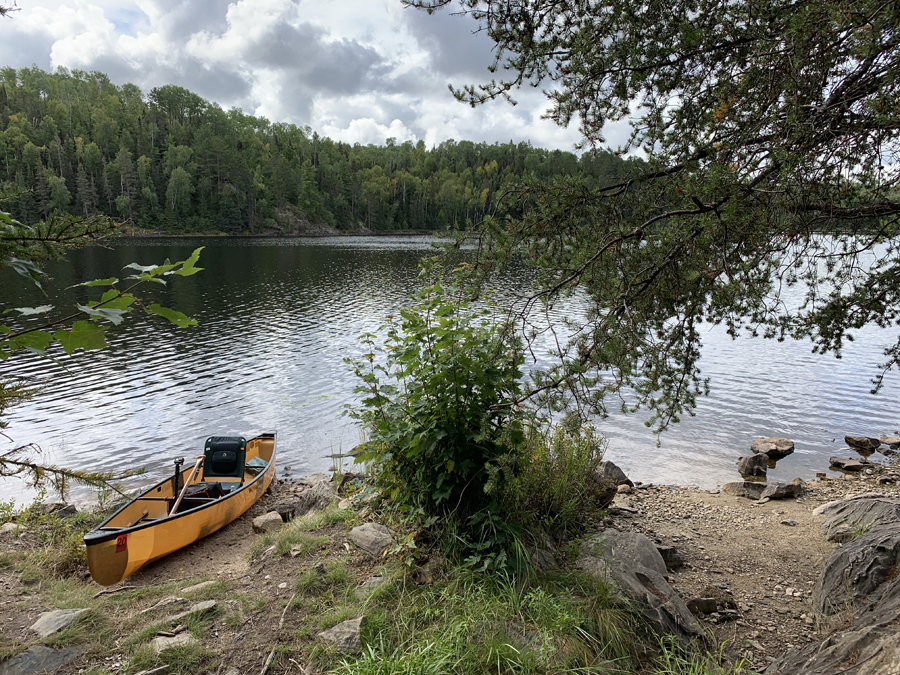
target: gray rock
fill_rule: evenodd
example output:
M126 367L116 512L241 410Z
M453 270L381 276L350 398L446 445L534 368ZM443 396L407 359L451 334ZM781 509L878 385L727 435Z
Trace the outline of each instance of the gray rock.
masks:
M46 671L54 671L66 665L76 659L82 653L82 648L52 649L42 646L33 646L27 650L7 660L0 664L0 675L29 675Z
M900 562L900 523L879 526L869 533L861 534L834 552L817 582L812 594L812 601L815 608L827 615L832 615L848 607L859 608L862 600L877 592L882 585L896 577L897 567ZM888 586L897 586L888 582Z
M761 494L759 499L777 499L794 498L798 496L802 493L803 488L798 484L793 483L789 484L775 482L767 485Z
M373 576L368 579L365 582L355 589L355 595L358 600L364 600L369 597L373 591L385 582L385 578L382 576Z
M709 614L717 611L717 602L715 598L695 598L687 602L687 607L693 614Z
M641 612L653 630L660 635L676 635L685 645L693 640L705 641L706 637L696 619L676 592L664 577L667 571L664 560L651 540L642 534L609 529L583 542L576 566L588 573L606 580Z
M876 526L900 523L900 499L881 496L861 496L824 505L822 512L827 517L823 525L823 534L827 540L840 543L852 540L854 536L872 531Z
M741 475L755 477L766 477L769 459L768 454L762 453L746 457L740 457L738 460L738 470Z
M558 567L556 560L552 552L542 548L535 548L530 551L532 563L537 571L547 571Z
M829 461L832 468L836 468L845 471L857 472L873 466L873 463L865 459L843 458L832 456Z
M767 437L765 438L754 438L751 445L751 451L755 454L766 454L769 459L776 461L784 458L794 452L794 443L789 439L778 437Z
M626 484L622 484L617 486L617 494L632 494L634 491L634 487L630 485Z
M20 533L25 531L25 529L16 523L12 522L5 522L0 528L0 535L12 535L14 536Z
M350 540L360 548L376 558L381 556L384 551L393 541L393 534L390 529L381 524L373 523L366 523L352 529L349 536Z
M844 437L845 442L852 448L871 453L878 449L882 443L879 439L862 436L852 436L848 435Z
M656 547L658 551L663 559L667 569L670 571L678 568L684 565L686 561L682 553L678 551L675 547L666 545L657 545Z
M889 446L893 449L900 449L900 436L891 436L881 435L879 439L881 443L885 444Z
M72 609L56 610L49 612L42 613L38 619L30 628L42 637L46 637L64 630L81 616L91 610L84 608L82 609Z
M604 460L599 465L595 475L601 480L606 483L611 483L617 486L625 484L633 487L633 482L627 476L622 469L610 461Z
M760 483L748 481L738 481L723 484L721 489L724 494L758 500L767 487L765 483Z
M135 675L163 675L168 672L172 667L168 664L151 669L137 672ZM228 671L226 671L226 675L228 675ZM240 675L240 673L235 674Z
M273 531L279 529L283 523L282 519L279 513L275 511L272 511L253 519L252 526L254 530L263 533Z
M157 655L170 648L198 645L199 641L189 632L186 631L172 637L163 636L159 636L153 639L150 644Z
M813 603L823 609L838 610L849 605L853 607L853 620L850 626L802 648L793 650L778 659L765 671L766 675L825 674L852 673L856 675L893 675L900 672L900 632L896 629L900 619L900 584L889 581L892 575L887 565L897 565L896 554L900 537L900 523L891 523L859 538L835 552L822 574L813 595ZM877 579L866 578L873 572Z
M192 615L204 613L213 609L217 606L217 602L214 600L209 600L197 603L185 611L166 618L165 621L170 622L174 622L179 621L187 617Z
M316 482L309 488L299 493L291 499L279 502L274 508L287 520L313 514L321 511L328 507L337 496L337 492L330 479Z
M298 483L312 487L324 482L331 482L332 478L326 474L322 473L315 473L298 479Z
M358 618L342 622L324 631L318 633L317 637L321 640L334 646L342 653L358 654L362 648L360 633L366 617L358 617Z

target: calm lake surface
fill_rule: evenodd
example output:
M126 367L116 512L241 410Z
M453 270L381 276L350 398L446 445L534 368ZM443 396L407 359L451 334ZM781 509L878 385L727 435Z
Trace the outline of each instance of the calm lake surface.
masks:
M186 258L196 246L207 246L201 257L203 273L139 292L141 299L159 302L198 319L199 326L181 331L159 320L127 322L109 333L110 350L53 359L19 356L0 364L0 373L25 376L43 388L35 398L9 411L8 439L0 437L0 453L27 442L39 443L48 461L84 470L147 469L135 486L169 474L172 458L200 454L206 436L278 432L280 474L298 476L331 468L333 454L346 453L362 439L353 422L341 414L342 405L354 402L355 379L343 358L363 353L357 339L361 332L376 330L416 287L417 260L430 249L429 239L363 237L311 239L161 239L118 242L113 250L96 247L75 252L51 269L56 290L90 279L124 275L120 268L133 261L145 265ZM896 434L900 428L898 375L892 374L879 396L868 394L883 348L897 336L876 328L861 331L841 360L811 354L809 344L728 338L722 329L711 328L706 336L702 362L703 374L712 378L712 395L701 400L695 417L685 419L658 439L642 424L646 416L616 413L597 424L610 443L606 454L637 481L711 487L737 478L736 457L747 454L753 436L784 436L796 441L797 451L769 472L770 479L810 478L827 467L829 455L853 456L843 443L844 434ZM0 271L0 308L46 304L38 291L7 269ZM497 283L502 295L524 290L529 271L521 268ZM51 301L63 308L87 297L86 290L54 292ZM2 485L6 498L28 495L15 478ZM558 314L580 311L574 300Z

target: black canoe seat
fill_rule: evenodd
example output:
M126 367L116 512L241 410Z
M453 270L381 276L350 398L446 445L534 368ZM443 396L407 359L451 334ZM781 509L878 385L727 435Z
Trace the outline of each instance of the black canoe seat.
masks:
M204 452L205 456L203 474L204 481L209 481L219 478L234 478L243 479L246 459L246 440L242 437L211 437L206 440Z

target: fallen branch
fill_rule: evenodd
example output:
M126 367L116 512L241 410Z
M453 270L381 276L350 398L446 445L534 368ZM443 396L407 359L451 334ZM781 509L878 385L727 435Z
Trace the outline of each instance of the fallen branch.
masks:
M103 595L117 593L122 591L140 588L139 586L131 585L127 585L112 589L105 589L100 591L93 595L93 598L97 598Z
M277 648L273 647L270 652L261 670L260 675L265 675L272 662L274 659L276 649Z
M296 597L296 592L290 599L286 605L281 615L278 625L279 629L283 628L286 613L288 609Z

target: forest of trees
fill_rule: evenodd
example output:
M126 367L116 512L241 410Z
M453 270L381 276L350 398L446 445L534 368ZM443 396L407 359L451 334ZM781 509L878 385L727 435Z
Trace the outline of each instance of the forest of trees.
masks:
M228 233L293 232L307 224L322 224L345 230L436 230L464 226L496 211L502 190L528 173L542 178L580 174L604 184L626 172L629 164L610 152L576 154L534 148L528 143L490 144L448 140L429 150L423 142L399 144L388 138L384 146L339 143L304 128L247 115L237 109L226 111L183 88L167 84L145 94L133 84L116 86L103 73L59 70L51 74L36 68L0 70L0 184L4 193L19 195L3 207L24 223L37 222L56 210L76 215L106 214L145 229L169 232L223 232Z

